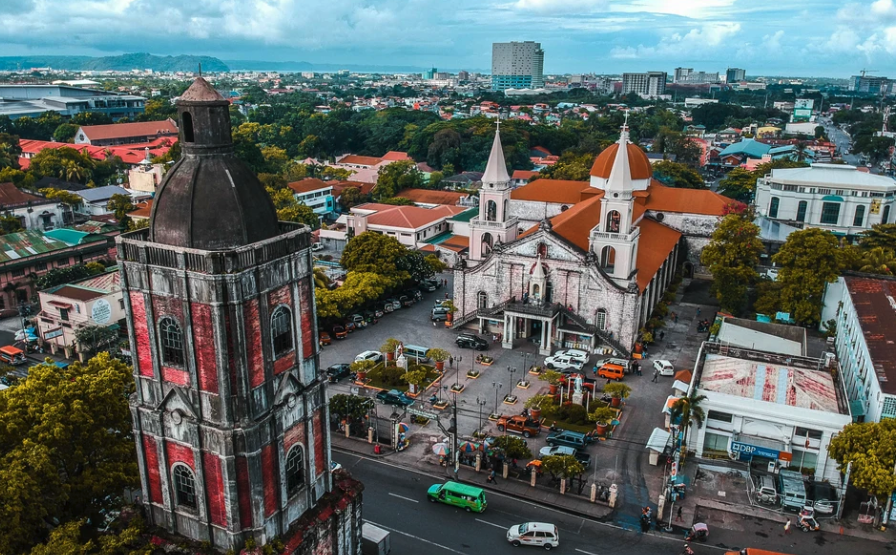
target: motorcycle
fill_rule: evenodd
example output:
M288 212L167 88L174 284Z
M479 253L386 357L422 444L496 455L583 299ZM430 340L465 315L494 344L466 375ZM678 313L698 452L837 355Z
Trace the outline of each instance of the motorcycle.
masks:
M696 539L701 542L705 542L708 538L709 532L708 526L704 523L697 523L693 525L693 526L684 539L687 541L692 541Z

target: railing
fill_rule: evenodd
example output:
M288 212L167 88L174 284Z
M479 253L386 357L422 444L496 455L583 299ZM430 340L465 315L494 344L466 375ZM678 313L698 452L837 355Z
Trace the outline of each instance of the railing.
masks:
M561 313L588 332L598 337L615 350L628 356L632 353L626 348L618 341L614 339L605 331L592 324L588 323L585 318L564 306L560 305L560 309Z
M623 239L627 241L631 241L640 234L640 228L635 228L630 232L626 234L621 233L603 232L592 231L591 237L599 239L607 239L616 240Z
M514 225L518 225L518 218L513 217L508 219L504 222L499 222L486 220L478 216L471 221L471 225L481 227L486 227L498 229L512 228Z

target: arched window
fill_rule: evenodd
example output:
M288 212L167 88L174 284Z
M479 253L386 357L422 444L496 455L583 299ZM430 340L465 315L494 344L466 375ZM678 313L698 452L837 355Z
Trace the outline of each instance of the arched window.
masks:
M532 284L532 295L535 299L539 299L541 294L541 290L539 285L537 284Z
M483 233L481 240L481 254L484 256L491 252L493 245L493 240L492 236L488 233Z
M796 221L801 222L805 222L807 209L807 201L800 201L798 204L798 208L796 217Z
M289 452L286 459L286 472L287 494L290 497L297 493L299 489L304 483L304 476L303 453L301 446L295 445Z
M605 330L606 328L607 311L604 309L599 309L596 314L595 322L596 326L599 330Z
M183 335L179 325L172 317L163 317L159 323L159 330L163 364L169 365L182 366L184 362Z
M778 197L772 197L770 201L769 210L769 214L768 214L770 218L778 218L779 201L780 202Z
M182 125L184 140L186 142L194 142L194 131L192 118L192 114L188 112L184 112L182 115Z
M173 471L176 505L196 509L196 499L195 482L192 471L186 466L182 464L174 465Z
M271 318L271 334L273 343L274 357L279 358L293 349L292 327L291 312L286 306L279 306L273 312Z
M601 254L601 266L608 272L613 272L614 268L615 260L615 250L612 246L607 246L602 249Z
M619 232L620 226L621 217L618 211L613 210L607 213L607 221L605 227L605 232L617 233Z
M537 255L541 256L542 258L546 258L547 256L547 247L546 243L542 242L540 242L537 247Z
M888 205L884 207L882 218L882 222L881 223L885 224L889 223L890 207L889 205Z
M494 200L490 200L486 202L486 221L497 221L497 205Z
M854 218L853 227L862 227L864 222L865 206L860 205L856 207Z
M488 307L488 296L486 292L480 291L477 295L477 309L484 309Z

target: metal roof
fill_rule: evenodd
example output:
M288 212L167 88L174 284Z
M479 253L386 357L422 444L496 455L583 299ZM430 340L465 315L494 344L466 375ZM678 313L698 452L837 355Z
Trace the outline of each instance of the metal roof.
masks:
M87 202L91 203L109 200L113 195L118 194L129 196L128 191L121 187L113 185L82 190L73 192L82 197Z
M29 231L0 235L0 263L17 260L53 251L67 248L72 246L62 241L47 236L40 231Z
M823 185L864 188L872 188L880 190L896 190L896 181L890 177L859 171L855 166L835 164L815 163L809 167L801 168L773 169L769 180L778 183L786 183L805 184L814 186Z

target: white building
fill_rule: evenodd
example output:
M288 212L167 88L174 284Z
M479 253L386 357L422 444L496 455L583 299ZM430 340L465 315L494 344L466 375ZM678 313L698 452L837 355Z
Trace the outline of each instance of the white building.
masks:
M522 42L493 43L491 78L492 90L521 89L539 89L544 87L544 77L543 73L544 59L544 53L540 44L532 41Z
M758 214L773 220L798 223L806 227L815 227L829 230L840 236L855 236L879 223L889 223L895 199L896 183L892 178L859 171L855 166L817 163L807 168L775 169L763 178L757 180L756 206Z
M840 484L840 474L835 460L829 458L827 449L832 437L852 422L847 401L841 385L834 381L831 370L819 359L738 348L708 342L703 344L691 383L691 390L706 397L700 405L707 417L702 426L692 425L688 448L703 457L724 457L747 462L760 469L790 467L813 475L819 480L827 479L835 484Z
M844 384L854 420L858 422L877 422L889 418L896 418L896 348L893 344L893 334L896 329L896 279L883 277L851 276L842 276L833 284L829 284L825 294L822 321L835 319L837 332L835 344Z
M12 183L0 183L0 215L13 217L18 220L21 227L27 230L45 231L66 225L65 218L70 216L67 208L56 201L30 194L21 190Z
M665 94L667 76L666 72L651 71L644 73L623 73L623 81L621 93L626 94L632 92L646 98L656 98Z
M373 203L366 203L352 208L346 219L347 228L352 237L368 231L372 231L396 238L400 243L413 249L420 249L432 238L450 231L449 220L456 215L469 210L467 207L441 205L433 208L425 208L417 206L401 206Z
M105 186L79 191L74 191L74 194L79 196L83 199L83 203L75 208L76 212L89 216L100 216L110 214L114 211L108 209L108 203L114 195L118 194L127 196L131 198L132 202L136 202L150 198L153 195L144 191L130 191L118 186Z

